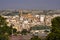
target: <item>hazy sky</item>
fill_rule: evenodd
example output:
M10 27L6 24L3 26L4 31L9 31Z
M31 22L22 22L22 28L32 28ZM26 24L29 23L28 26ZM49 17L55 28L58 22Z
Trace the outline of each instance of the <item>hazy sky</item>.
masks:
M20 8L25 9L60 9L60 0L0 0L0 9L18 9Z

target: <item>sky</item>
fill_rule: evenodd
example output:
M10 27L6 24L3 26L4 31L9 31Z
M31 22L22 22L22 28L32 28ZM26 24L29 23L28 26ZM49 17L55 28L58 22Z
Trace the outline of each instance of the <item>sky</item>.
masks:
M0 9L60 9L60 0L0 0Z

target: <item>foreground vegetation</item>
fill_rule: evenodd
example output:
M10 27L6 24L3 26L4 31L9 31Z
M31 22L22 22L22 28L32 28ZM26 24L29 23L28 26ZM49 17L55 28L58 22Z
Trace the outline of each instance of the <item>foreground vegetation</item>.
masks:
M8 27L10 26L7 26L6 18L3 18L4 17L0 16L0 40L9 40L9 36L12 35L12 29L14 34L16 31L17 30L11 27L13 26Z
M60 40L60 17L56 17L52 19L51 24L52 22L52 27L51 32L46 38L46 40Z

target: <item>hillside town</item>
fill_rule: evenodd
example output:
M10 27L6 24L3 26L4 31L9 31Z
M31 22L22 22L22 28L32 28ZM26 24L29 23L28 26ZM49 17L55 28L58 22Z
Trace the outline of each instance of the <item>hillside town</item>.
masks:
M30 40L32 36L33 37L34 36L32 35L37 36L40 38L41 38L41 40L43 40L43 39L46 40L44 39L50 32L51 34L51 29L52 25L51 27L52 23L51 22L53 18L58 17L56 16L60 16L60 10L23 10L19 9L21 10L11 10L13 11L9 10L0 10L0 15L4 18L6 19L7 25L9 27L11 27L17 29L17 32L16 33L20 32L18 33L20 34L14 34L12 29L12 33L11 31L12 35L10 35L9 39L12 40ZM23 35L20 33L24 30L26 30L25 33L27 30L27 34L25 35ZM24 33L24 32L23 31L23 33ZM29 32L29 33L28 34L28 32ZM16 35L17 35L17 36L16 37Z
M8 21L8 26L12 25L14 26L12 27L17 29L17 31L22 31L20 30L25 29L29 30L31 26L32 27L36 25L44 25L51 26L51 21L54 17L59 16L60 16L60 10L45 10L47 11L43 10L18 10L18 12L17 10L18 14L16 13L16 14L12 16L13 13L16 12L16 11L13 12L14 11L9 11L9 10L1 12L2 14L1 15L5 18L6 18L7 23ZM7 15L6 16L6 14L7 14ZM10 15L9 16L9 14L10 14Z

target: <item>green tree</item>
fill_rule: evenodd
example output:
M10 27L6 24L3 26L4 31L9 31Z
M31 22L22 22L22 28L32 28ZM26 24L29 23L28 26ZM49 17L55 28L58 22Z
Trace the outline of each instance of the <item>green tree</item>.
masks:
M0 40L9 40L9 37L6 35L0 35Z
M52 27L51 32L46 38L46 40L60 40L60 17L56 17L52 19L51 24L52 22Z
M17 29L13 28L13 33L16 33L17 31Z
M12 33L12 28L8 26L7 25L6 18L5 18L1 16L0 17L0 40L8 40L9 35L13 34Z
M38 36L34 36L29 40L41 40Z
M46 40L60 40L60 34L56 33L53 33L53 32L49 34L46 38Z
M23 29L21 32L22 35L25 35L29 32L25 29Z
M6 18L3 18L1 15L0 17L0 27L2 27L6 25L7 25Z

